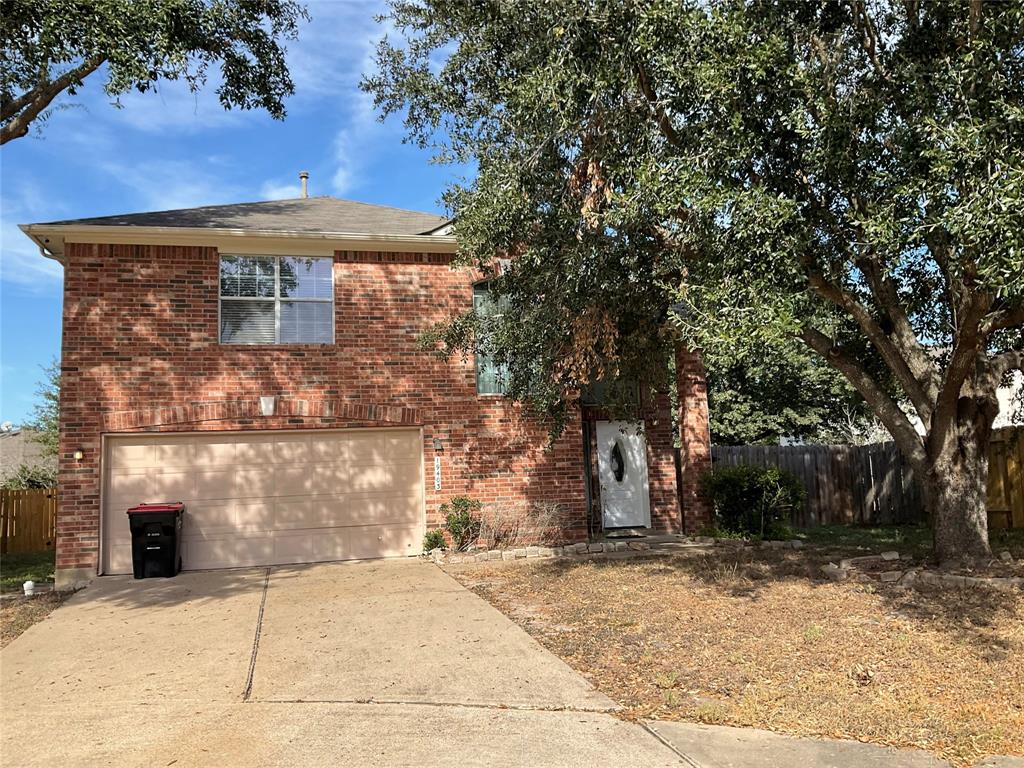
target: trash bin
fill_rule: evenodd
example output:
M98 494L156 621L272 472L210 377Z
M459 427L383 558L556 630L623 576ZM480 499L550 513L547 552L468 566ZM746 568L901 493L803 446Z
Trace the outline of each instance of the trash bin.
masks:
M132 540L133 571L135 579L175 576L181 570L181 534L184 506L180 501L171 503L141 504L127 510Z

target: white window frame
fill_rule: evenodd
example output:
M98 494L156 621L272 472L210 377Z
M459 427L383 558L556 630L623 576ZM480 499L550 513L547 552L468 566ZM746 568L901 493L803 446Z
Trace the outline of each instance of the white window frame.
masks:
M218 298L218 322L217 329L218 343L227 346L284 346L305 345L317 346L334 345L336 336L334 269L333 258L328 256L295 256L289 255L220 253L218 257L218 276L217 280ZM274 330L275 340L271 342L241 342L223 341L222 336L222 308L224 300L231 301L274 302ZM221 290L220 263L223 258L271 259L274 265L274 297L260 297L222 296ZM280 296L280 262L282 258L309 259L328 260L331 265L331 294L329 298L297 298ZM302 341L281 342L281 302L327 303L331 306L330 340L326 342Z

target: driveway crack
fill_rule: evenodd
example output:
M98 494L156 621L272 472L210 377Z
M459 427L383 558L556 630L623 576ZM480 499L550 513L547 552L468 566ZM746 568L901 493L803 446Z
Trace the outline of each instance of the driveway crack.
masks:
M657 730L644 721L637 721L641 727L669 749L673 751L685 764L691 768L703 768L703 766L688 755L683 752L667 739L657 732Z
M264 580L250 660L245 687L242 696L242 701L245 702L249 701L251 695L262 627L270 576L272 570L269 566L266 570Z

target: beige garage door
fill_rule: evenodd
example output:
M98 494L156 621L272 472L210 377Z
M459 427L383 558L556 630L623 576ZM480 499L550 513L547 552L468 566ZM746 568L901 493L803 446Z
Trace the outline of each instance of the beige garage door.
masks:
M103 573L131 573L131 545L126 509L142 502L183 501L186 505L182 549L183 568L199 569L415 555L419 550L424 530L421 436L418 430L307 431L109 436L106 442L102 529Z

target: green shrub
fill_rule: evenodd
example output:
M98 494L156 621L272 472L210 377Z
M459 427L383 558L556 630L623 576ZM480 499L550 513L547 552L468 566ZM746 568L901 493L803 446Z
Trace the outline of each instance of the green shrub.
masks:
M482 503L464 496L458 496L441 505L440 511L446 520L445 526L452 538L453 548L457 551L463 551L480 537L481 524L480 515Z
M0 485L3 489L18 490L52 488L57 486L57 469L37 465L33 466L21 464L12 475L5 478Z
M423 552L429 552L435 549L447 549L447 544L445 539L444 532L440 529L434 529L427 532L423 541Z
M793 474L777 468L741 465L716 469L706 474L703 479L705 489L713 502L717 527L723 531L768 539L786 538L793 536L788 522L793 510L802 506L806 493L802 484Z

